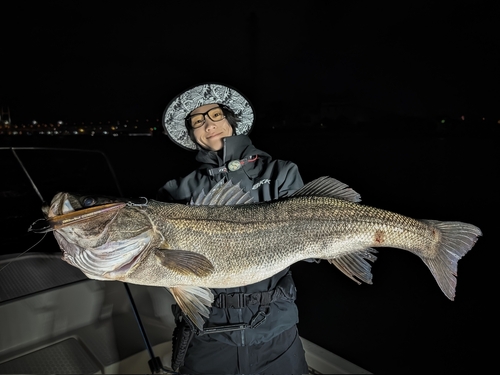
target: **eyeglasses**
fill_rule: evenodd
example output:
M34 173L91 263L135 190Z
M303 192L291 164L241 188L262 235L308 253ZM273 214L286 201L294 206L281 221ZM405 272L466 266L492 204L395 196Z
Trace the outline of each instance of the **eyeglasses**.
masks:
M186 118L193 129L196 129L204 125L205 121L205 116L209 115L208 116L212 121L216 122L220 121L225 118L224 117L223 109L220 107L216 107L211 109L204 113L200 113L191 115Z

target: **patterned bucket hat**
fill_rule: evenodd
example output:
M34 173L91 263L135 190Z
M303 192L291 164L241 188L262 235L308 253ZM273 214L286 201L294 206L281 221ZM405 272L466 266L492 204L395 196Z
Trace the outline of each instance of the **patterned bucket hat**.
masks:
M172 141L181 146L189 150L196 150L198 147L191 139L185 124L185 118L195 109L203 105L215 103L219 104L223 104L230 108L240 120L236 129L236 134L248 134L253 125L254 119L254 113L253 108L249 101L240 93L229 86L216 83L205 83L191 88L176 96L167 106L164 112L162 120L165 131Z

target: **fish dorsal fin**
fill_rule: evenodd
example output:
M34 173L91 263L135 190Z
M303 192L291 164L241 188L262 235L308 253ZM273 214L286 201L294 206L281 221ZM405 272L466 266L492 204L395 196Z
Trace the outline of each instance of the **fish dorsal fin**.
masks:
M254 202L253 198L250 193L246 192L240 187L240 182L234 185L230 179L227 183L223 178L205 195L204 189L196 199L192 198L190 204L191 205L216 205L216 206L245 204Z
M334 265L342 272L356 283L361 284L358 279L368 284L372 284L371 264L366 261L369 260L373 262L378 258L373 254L378 252L372 248L368 248L366 249L352 253L348 253L336 258L328 259L328 262Z
M209 316L209 308L212 304L214 299L212 292L208 288L196 286L175 286L173 287L167 288L171 293L179 306L186 316L201 330L203 330L204 321L202 316L207 317Z
M345 184L333 178L327 176L323 176L312 181L293 193L290 197L303 196L316 196L337 198L355 202L360 202L361 198L359 194Z

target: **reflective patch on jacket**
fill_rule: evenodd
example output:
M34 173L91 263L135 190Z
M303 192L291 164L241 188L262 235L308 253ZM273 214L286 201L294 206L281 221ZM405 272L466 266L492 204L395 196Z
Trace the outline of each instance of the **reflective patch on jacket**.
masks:
M257 183L252 186L252 190L255 190L262 186L264 184L271 184L271 180L269 179L265 179L261 180L261 181Z

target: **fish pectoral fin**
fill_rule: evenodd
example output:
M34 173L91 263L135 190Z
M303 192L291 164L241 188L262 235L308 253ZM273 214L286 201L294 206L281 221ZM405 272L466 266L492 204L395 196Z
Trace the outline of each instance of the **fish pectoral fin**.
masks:
M200 277L208 276L214 269L213 264L204 255L190 251L166 249L156 249L155 253L158 260L163 266L185 275L194 275Z
M201 330L203 330L204 321L202 316L207 317L209 316L209 308L213 304L214 297L210 289L204 287L192 286L175 286L173 287L167 288L171 293L179 306L186 316Z
M328 259L328 262L334 265L342 272L356 283L361 284L358 279L368 284L372 284L371 264L366 261L369 260L373 262L378 258L373 254L378 252L372 248L368 248L357 252L346 254L336 258Z

